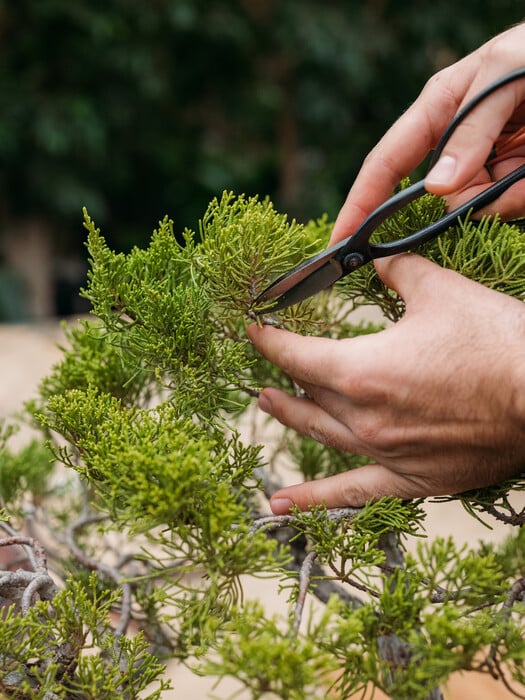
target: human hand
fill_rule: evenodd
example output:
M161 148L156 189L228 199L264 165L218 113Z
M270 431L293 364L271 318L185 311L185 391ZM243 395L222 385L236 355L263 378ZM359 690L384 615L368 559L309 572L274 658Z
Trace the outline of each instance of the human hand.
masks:
M299 336L276 327L250 325L248 335L260 353L291 376L305 391L309 398L299 398L273 388L263 389L258 406L294 430L338 449L370 456L376 463L334 476L289 487L275 493L270 504L274 513L286 513L294 503L303 509L318 504L334 507L363 505L366 501L388 495L409 498L455 493L499 482L524 468L525 460L525 307L520 301L489 289L415 255L404 254L375 262L382 280L404 298L407 312L399 322L380 333L339 340Z
M465 104L495 79L525 64L525 24L521 24L494 38L463 59L436 74L429 80L419 97L391 128L368 155L337 218L330 240L331 245L350 235L375 208L389 197L401 180L413 171L436 145L448 123ZM475 108L457 128L446 145L439 160L426 177L425 186L429 192L446 197L449 208L455 208L525 162L525 146L514 148L487 169L484 164L500 134L507 138L525 125L525 78L511 83L497 91ZM499 199L477 214L499 213L507 220L525 214L525 179L510 187Z

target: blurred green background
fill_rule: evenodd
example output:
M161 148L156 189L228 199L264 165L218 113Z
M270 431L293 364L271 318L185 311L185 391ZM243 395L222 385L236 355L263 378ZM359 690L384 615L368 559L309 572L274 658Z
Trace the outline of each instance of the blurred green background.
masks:
M340 0L0 0L0 321L82 313L77 293L86 273L81 209L85 205L112 245L121 251L145 242L164 213L173 218L177 229L195 228L210 199L225 190L271 196L277 208L303 221L326 212L334 218L365 155L388 127L416 97L431 74L479 46L491 36L524 18L523 4L516 0Z

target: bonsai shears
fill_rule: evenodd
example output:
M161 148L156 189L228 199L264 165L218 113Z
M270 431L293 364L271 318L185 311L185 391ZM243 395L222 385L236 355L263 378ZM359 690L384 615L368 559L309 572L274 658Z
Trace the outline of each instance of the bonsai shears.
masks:
M464 216L474 213L495 200L515 183L525 177L525 164L517 168L457 208L445 214L438 220L416 232L401 239L382 243L370 243L371 236L381 223L408 204L426 193L423 179L398 192L372 212L356 231L350 236L284 274L274 281L255 299L253 306L256 314L283 309L306 299L331 286L337 281L375 259L413 250L443 233ZM525 76L525 66L503 76L489 85L463 107L449 124L441 137L431 158L429 168L436 162L448 140L462 120L485 98L508 83ZM525 143L525 127L508 138L499 137L487 161L488 166L505 152Z

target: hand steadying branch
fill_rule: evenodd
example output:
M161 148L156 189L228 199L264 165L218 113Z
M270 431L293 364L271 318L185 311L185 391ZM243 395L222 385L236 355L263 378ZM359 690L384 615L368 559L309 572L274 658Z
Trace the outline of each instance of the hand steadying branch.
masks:
M525 359L525 306L515 299L487 289L451 271L442 269L416 255L404 255L376 263L383 280L406 300L406 314L400 322L377 334L339 340L298 336L281 329L252 326L247 330L253 343L265 357L288 373L305 391L309 398L300 398L272 388L263 389L258 406L284 424L327 445L369 456L377 463L321 480L282 489L274 494L270 503L275 513L286 513L294 503L302 508L323 503L328 507L360 506L369 499L389 495L406 498L455 493L497 482L519 471L525 462Z

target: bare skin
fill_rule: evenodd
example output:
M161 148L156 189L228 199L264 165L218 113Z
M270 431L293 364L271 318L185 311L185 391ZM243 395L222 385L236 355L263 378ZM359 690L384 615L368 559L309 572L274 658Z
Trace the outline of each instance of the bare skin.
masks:
M390 495L406 498L455 493L495 483L523 469L525 459L525 304L436 266L417 255L403 255L375 262L379 275L406 300L406 315L397 324L378 334L342 340L302 337L278 328L250 326L248 335L261 354L292 376L309 398L299 398L269 387L262 391L258 406L295 431L342 450L368 455L374 463L340 475L289 487L275 493L270 504L275 514L285 513L295 504L303 509L322 503L329 507L360 506L370 499ZM336 221L331 244L349 235L374 208L388 197L395 185L424 158L456 111L484 86L497 77L525 63L525 25L521 25L492 40L466 58L431 79L416 102L387 133L366 160ZM525 162L525 148L512 152L488 171L483 165L499 133L520 128L524 122L525 80L509 85L478 108L457 130L425 183L429 191L446 196L451 206L466 200L497 177ZM525 214L525 183L514 186L491 207L507 218Z

